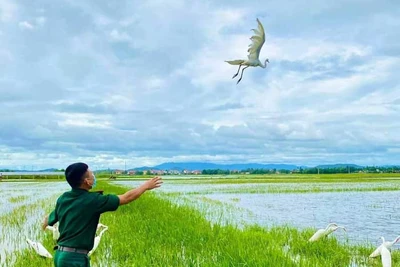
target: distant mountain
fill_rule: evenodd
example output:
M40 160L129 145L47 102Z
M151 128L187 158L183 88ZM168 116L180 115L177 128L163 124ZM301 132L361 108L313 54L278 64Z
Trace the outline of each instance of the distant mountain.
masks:
M338 168L351 167L358 168L362 168L365 166L362 166L354 164L346 164L340 163L342 164L333 164L319 165L314 168Z
M158 168L154 167L143 166L143 167L134 168L132 169L128 169L127 171L135 170L137 171L152 170L159 170Z
M196 170L213 169L230 170L234 170L257 169L281 169L290 170L297 169L301 166L292 165L288 164L260 164L256 163L240 164L219 164L200 162L168 162L152 167L145 167L135 168L132 170L137 170L139 171L151 169L160 170L175 170L179 171L186 170Z
M51 168L47 169L39 170L36 172L58 172L61 170L54 168Z
M189 170L191 171L196 170L208 170L212 169L231 170L238 170L240 171L248 169L265 169L288 170L318 168L322 169L331 168L346 168L347 166L355 168L364 168L367 166L364 166L353 164L337 163L339 164L328 164L318 165L314 167L306 166L302 165L282 164L265 164L253 163L231 164L219 164L204 162L168 162L153 166L145 166L134 168L127 169L127 171L134 170L138 171L151 170L174 170L178 171ZM57 172L61 170L54 168L49 168L47 169L39 170L35 170L35 172ZM123 169L111 168L110 169L96 170L96 172L108 172L112 171L121 170ZM383 167L398 167L398 165L377 165L376 168ZM9 169L7 171L24 172L31 172L28 170L15 170ZM6 172L6 169L1 171Z

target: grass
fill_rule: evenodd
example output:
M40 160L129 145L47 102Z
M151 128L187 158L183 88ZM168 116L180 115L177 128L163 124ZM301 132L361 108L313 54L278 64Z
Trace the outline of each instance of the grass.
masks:
M18 196L16 197L12 197L7 200L11 203L17 203L22 201L28 199L28 196Z
M202 212L184 205L179 205L148 192L144 196L130 204L121 207L115 212L109 212L102 215L100 221L110 228L105 233L97 250L91 257L91 266L288 266L314 266L349 266L353 262L357 262L361 266L381 266L380 259L368 259L367 257L374 248L370 246L351 246L347 244L340 244L333 236L315 243L307 243L308 239L316 229L308 229L301 231L285 226L266 228L255 225L250 225L242 229L232 225L214 224L205 219ZM28 248L14 253L16 260L12 266L53 266L52 259L41 258ZM127 190L123 187L112 185L100 180L98 187L108 193L121 194ZM39 239L50 252L54 254L51 249L54 243L50 232L43 232ZM399 252L395 251L392 255L393 263L400 262ZM48 212L53 208L48 204L44 209ZM36 223L40 227L41 218Z
M26 238L36 239L41 237L39 228L35 226L43 217L44 213L44 209L48 209L50 207L50 203L54 203L55 199L56 199L54 195L49 198L32 202L28 204L18 206L17 208L12 209L12 211L5 214L0 215L0 237L3 244L5 240L7 246L1 247L3 256L6 258L0 257L0 266L13 266L12 262L16 259L18 259L19 252L13 253L26 247ZM25 200L25 198L16 197L15 199Z
M280 187L276 188L265 187L255 188L231 188L212 190L205 190L188 192L185 194L191 194L195 195L199 194L203 195L204 194L213 194L217 193L230 194L239 194L243 193L250 194L280 193L311 193L334 192L352 192L387 191L400 191L400 185L392 186L381 186L361 188L353 187L355 188L344 188L326 187L328 188L314 187L310 186L309 188L297 188L293 187L289 188Z

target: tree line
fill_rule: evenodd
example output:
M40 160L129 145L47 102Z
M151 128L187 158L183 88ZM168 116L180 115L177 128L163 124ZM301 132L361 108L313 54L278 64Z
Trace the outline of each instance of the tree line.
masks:
M364 172L369 173L400 173L400 166L391 166L387 167L375 166L357 167L351 166L341 166L339 167L317 168L318 167L308 168L301 168L293 170L277 169L255 169L251 168L238 171L227 170L219 169L206 169L202 171L202 174L207 175L225 175L238 173L257 174L275 174L279 173L286 174L292 173L307 174L325 174L348 173Z

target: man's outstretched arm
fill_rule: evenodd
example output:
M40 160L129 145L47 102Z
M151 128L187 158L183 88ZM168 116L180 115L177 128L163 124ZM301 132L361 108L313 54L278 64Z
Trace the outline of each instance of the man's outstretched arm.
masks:
M162 183L163 183L161 178L160 177L156 177L148 180L140 186L136 188L132 189L121 195L118 195L120 201L120 205L124 205L129 203L140 197L145 191L160 187Z

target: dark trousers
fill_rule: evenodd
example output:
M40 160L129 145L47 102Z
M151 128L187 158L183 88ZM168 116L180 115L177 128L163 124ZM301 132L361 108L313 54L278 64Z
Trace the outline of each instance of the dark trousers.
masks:
M90 267L90 261L89 257L85 254L78 253L74 252L62 251L56 250L55 256L54 257L54 261L55 267Z

